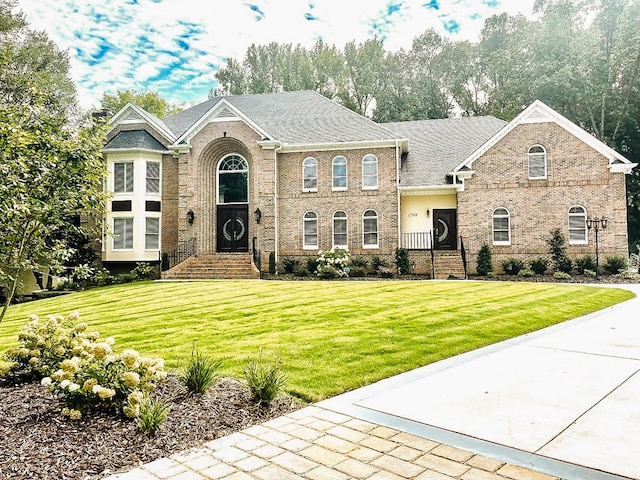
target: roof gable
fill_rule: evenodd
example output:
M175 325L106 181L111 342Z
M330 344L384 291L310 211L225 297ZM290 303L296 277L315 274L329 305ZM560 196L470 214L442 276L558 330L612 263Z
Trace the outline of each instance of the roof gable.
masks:
M113 129L116 125L125 124L146 124L150 126L166 138L169 143L173 142L175 139L175 135L162 120L153 115L141 108L131 102L127 102L111 119L109 123Z
M636 166L623 156L556 111L539 100L536 100L513 120L507 124L489 140L455 168L453 173L473 169L473 162L479 158L518 126L523 124L542 123L554 123L585 143L608 159L611 170L629 173L632 168ZM611 167L616 164L615 168Z

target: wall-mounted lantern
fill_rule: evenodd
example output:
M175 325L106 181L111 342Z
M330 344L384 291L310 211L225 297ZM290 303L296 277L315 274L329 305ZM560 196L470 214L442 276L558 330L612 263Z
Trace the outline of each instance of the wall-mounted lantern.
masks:
M189 209L187 213L187 220L190 225L193 224L195 216L193 210L191 209Z
M255 218L255 220L257 224L260 224L262 215L260 208L256 208L254 212Z

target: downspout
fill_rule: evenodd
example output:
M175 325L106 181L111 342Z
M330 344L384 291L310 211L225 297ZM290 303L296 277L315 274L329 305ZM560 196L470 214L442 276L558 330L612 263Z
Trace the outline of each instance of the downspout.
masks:
M401 197L400 192L400 167L401 169L400 160L400 152L399 154L400 145L398 140L396 140L396 180L397 202L397 217L398 221L397 230L397 238L398 240L397 245L399 249L401 246L401 206L400 201Z
M274 249L275 259L276 265L278 265L279 255L279 220L278 197L278 154L283 146L281 142L278 142L278 147L274 148L274 244ZM277 272L277 266L276 269Z

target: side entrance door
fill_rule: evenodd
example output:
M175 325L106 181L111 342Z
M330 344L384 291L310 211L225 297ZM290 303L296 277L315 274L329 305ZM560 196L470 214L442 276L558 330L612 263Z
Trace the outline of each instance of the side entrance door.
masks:
M434 235L434 248L437 250L457 250L457 226L456 209L433 209Z
M248 205L225 205L217 207L217 252L248 252Z

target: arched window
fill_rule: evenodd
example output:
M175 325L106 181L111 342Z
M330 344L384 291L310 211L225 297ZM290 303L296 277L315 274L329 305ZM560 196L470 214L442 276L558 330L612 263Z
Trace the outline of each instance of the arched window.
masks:
M303 249L318 249L318 229L317 214L313 212L305 212L303 219Z
M368 154L363 157L362 162L362 189L378 189L378 160L376 156L372 154Z
M504 208L498 208L493 211L492 218L493 245L511 245L510 230L510 215L508 210Z
M581 206L572 206L569 210L568 215L569 237L569 245L585 245L588 243L586 219L587 218L586 209Z
M237 203L248 203L248 164L246 160L237 154L233 154L225 157L221 160L218 166L218 180L217 184L218 192L218 204Z
M312 157L308 157L303 160L302 166L303 174L303 192L316 192L318 187L317 186L318 177L317 172L317 160Z
M363 248L379 248L378 229L378 215L376 211L372 210L366 210L363 215Z
M534 145L529 149L528 156L528 173L529 179L543 179L547 178L547 159L546 150L540 145Z
M343 211L336 211L333 216L333 247L347 248L347 214Z
M336 156L332 162L332 190L347 190L347 159L343 156Z

